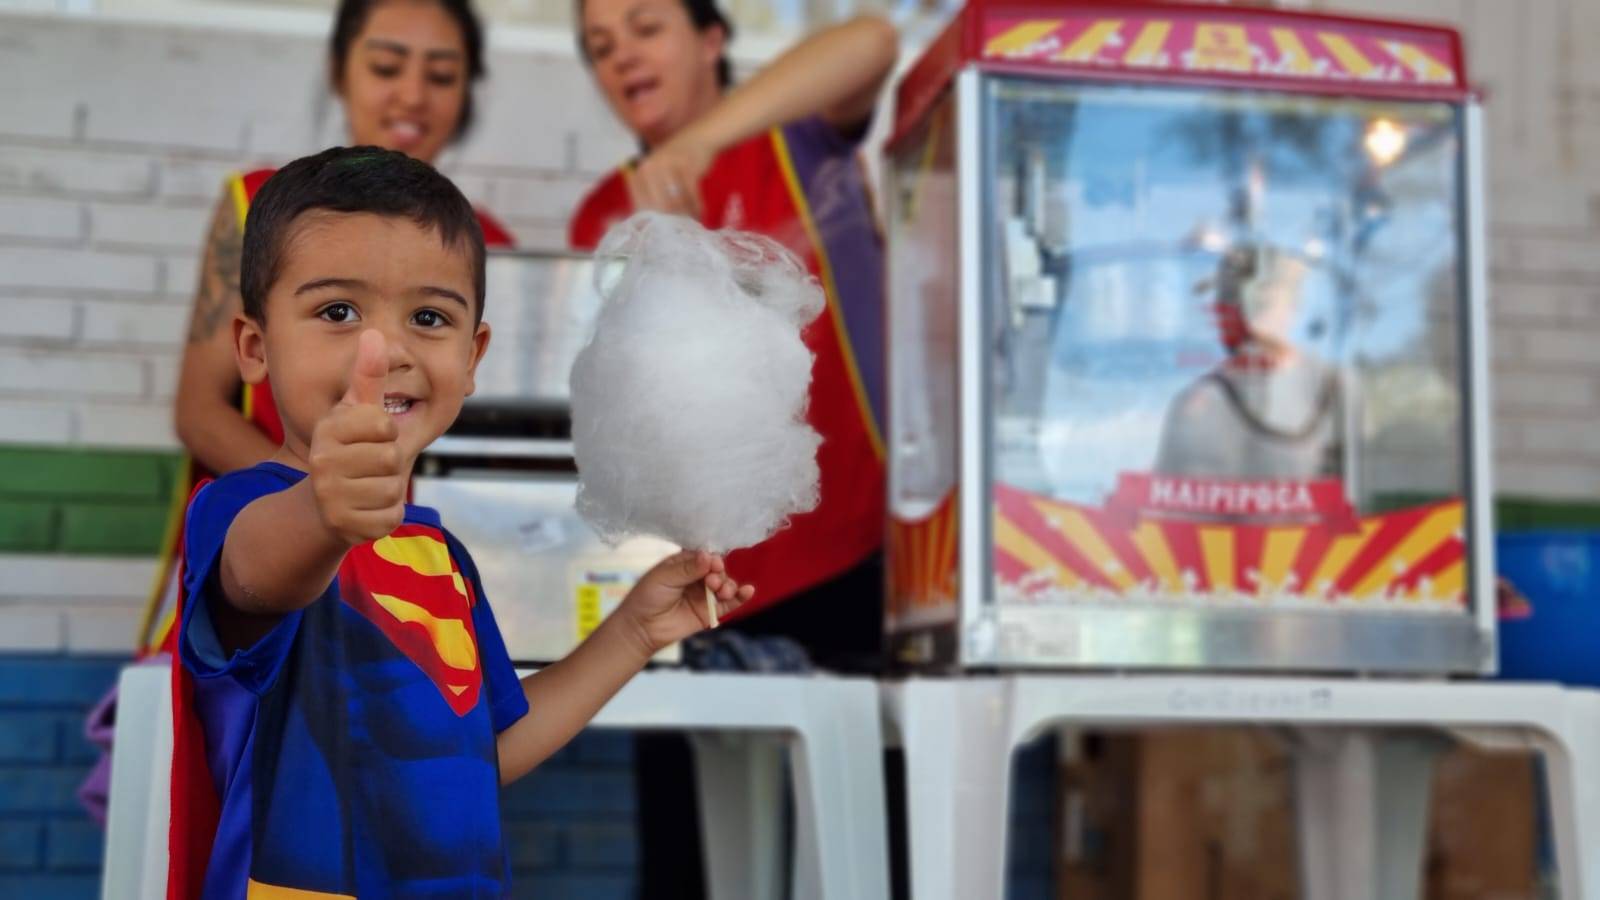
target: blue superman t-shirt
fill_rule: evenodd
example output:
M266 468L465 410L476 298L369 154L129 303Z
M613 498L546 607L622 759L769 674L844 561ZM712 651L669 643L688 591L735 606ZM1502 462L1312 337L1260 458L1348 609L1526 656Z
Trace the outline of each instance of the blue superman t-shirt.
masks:
M194 704L204 732L207 758L222 811L203 886L206 900L280 895L271 888L289 888L295 897L424 898L502 898L509 884L500 823L496 735L526 714L528 707L470 558L430 509L408 505L403 525L387 537L351 549L328 590L304 610L290 614L251 647L224 655L207 610L219 601L217 570L226 534L237 514L254 499L294 486L305 474L274 462L219 478L195 496L185 525L186 591L179 655L194 677Z

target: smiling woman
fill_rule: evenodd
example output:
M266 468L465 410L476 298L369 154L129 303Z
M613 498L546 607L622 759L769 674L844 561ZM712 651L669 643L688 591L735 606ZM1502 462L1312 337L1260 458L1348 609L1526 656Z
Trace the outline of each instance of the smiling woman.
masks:
M449 143L464 134L472 122L473 106L470 84L483 77L482 31L465 0L348 0L340 5L330 43L330 82L346 112L352 144L383 146L431 163Z
M728 555L728 570L761 592L724 625L728 631L793 639L822 667L850 670L873 669L880 661L882 606L881 550L885 491L881 433L883 406L883 248L857 153L884 82L897 57L898 35L888 22L866 15L817 31L740 85L733 86L724 53L732 30L713 0L577 0L578 46L612 112L637 138L642 152L595 185L570 221L569 240L578 249L593 249L611 225L645 208L691 216L710 229L738 229L772 237L801 260L823 288L827 309L803 334L814 361L806 418L823 440L815 456L820 473L820 502L765 542ZM643 738L638 753L644 898L691 896L700 876L687 749L666 735Z
M610 226L637 210L650 209L691 216L709 229L739 229L772 237L802 260L823 287L829 309L805 335L815 361L808 419L820 434L821 503L770 540L729 556L729 566L764 592L746 611L757 614L739 628L794 637L823 665L845 668L875 666L880 630L878 556L882 538L884 482L879 418L882 412L882 245L856 152L899 47L894 27L876 17L862 16L817 32L783 54L742 85L732 86L724 53L732 31L713 0L579 0L577 41L599 88L616 116L639 140L643 152L597 184L570 221L569 241L577 249L592 249Z
M327 55L329 87L345 111L349 143L398 150L430 164L469 127L473 117L472 85L485 76L483 29L468 0L342 0L335 14ZM187 345L184 351L174 411L176 431L189 456L188 470L196 481L207 472L222 473L247 467L273 455L284 436L270 384L244 385L235 356L234 323L242 309L239 280L245 218L254 195L274 172L265 169L229 177L217 204L205 245ZM175 589L171 560L179 537L176 525L193 482L187 478L173 497L172 519L163 551L163 573L138 640L148 650L160 649L168 632ZM511 235L486 212L478 210L479 223L487 246L511 246Z

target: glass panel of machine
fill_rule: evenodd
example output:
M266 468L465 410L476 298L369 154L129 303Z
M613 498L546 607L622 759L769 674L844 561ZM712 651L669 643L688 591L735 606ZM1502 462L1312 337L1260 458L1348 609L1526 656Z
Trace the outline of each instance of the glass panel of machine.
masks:
M997 601L1004 603L1143 602L1436 612L1465 610L1464 461L1459 120L1453 105L991 78L986 95L990 120L987 280Z

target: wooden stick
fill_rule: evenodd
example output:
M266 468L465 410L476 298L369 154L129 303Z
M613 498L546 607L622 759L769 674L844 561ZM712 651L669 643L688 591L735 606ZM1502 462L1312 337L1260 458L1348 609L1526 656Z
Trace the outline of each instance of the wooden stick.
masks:
M713 629L717 628L719 624L719 618L717 610L717 600L713 591L709 587L705 587L705 599L709 623L709 627Z

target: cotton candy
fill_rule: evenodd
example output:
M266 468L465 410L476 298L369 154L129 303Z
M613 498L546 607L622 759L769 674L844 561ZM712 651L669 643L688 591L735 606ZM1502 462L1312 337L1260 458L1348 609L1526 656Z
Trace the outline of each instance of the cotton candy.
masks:
M634 535L654 535L688 548L725 552L761 542L794 516L814 509L819 499L816 454L821 438L805 419L813 355L801 340L801 330L825 308L821 287L792 253L766 237L730 231L712 232L683 217L642 212L612 228L596 251L596 284L603 301L590 339L577 356L571 372L572 437L580 481L576 509L605 540L615 541Z

